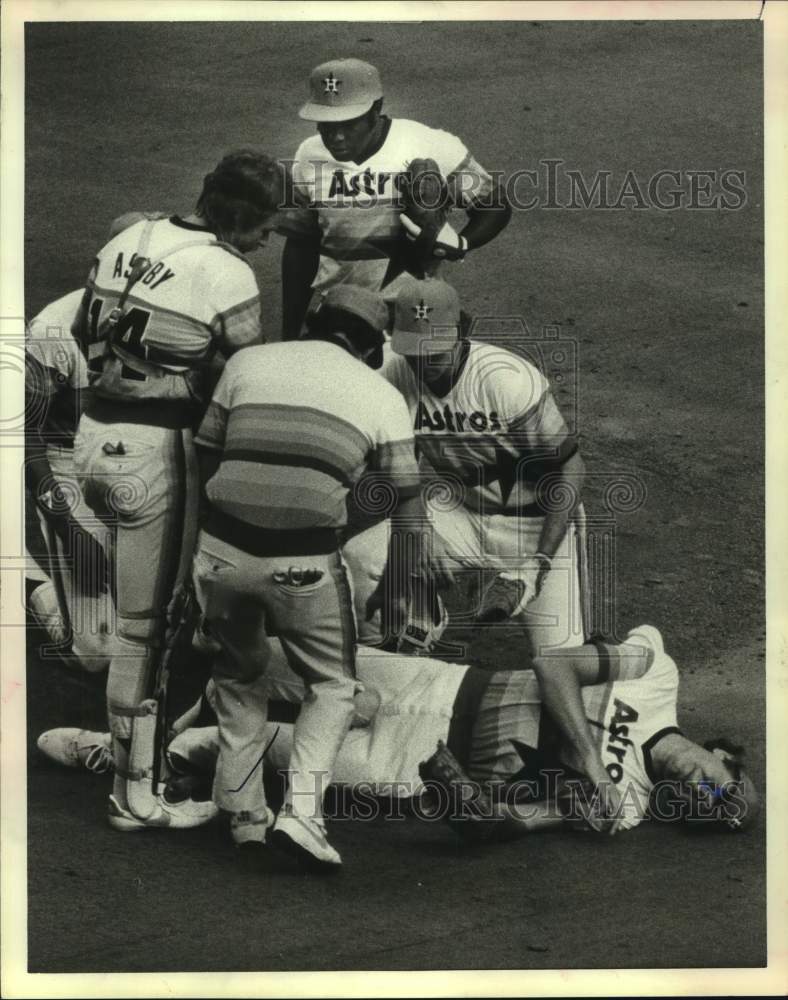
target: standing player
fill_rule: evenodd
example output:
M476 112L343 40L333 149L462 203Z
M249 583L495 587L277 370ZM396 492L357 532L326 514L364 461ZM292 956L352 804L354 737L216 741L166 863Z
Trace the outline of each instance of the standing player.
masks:
M70 331L85 291L76 290L47 305L28 325L26 333L25 376L26 406L26 486L35 504L47 549L47 579L33 590L29 599L31 610L61 651L72 653L78 664L91 671L100 671L108 666L112 614L106 567L107 532L85 504L73 475L73 442L88 383L86 364Z
M293 167L295 197L302 207L288 213L279 230L287 237L283 257L283 339L297 337L306 313L312 289L319 291L346 281L382 292L389 302L395 297L403 271L409 267L412 227L406 232L400 219L403 208L400 189L405 172L413 160L430 160L447 184L446 197L450 203L464 209L469 220L460 234L447 225L429 253L437 260L457 260L492 240L507 224L512 213L500 184L476 161L459 137L408 119L392 119L382 114L383 92L377 68L358 59L337 59L317 66L310 75L310 100L300 109L300 118L317 123L318 134L304 141L297 150Z
M190 489L191 429L199 420L206 396L208 372L217 354L225 356L262 340L259 293L254 275L243 254L258 248L274 225L276 210L283 197L283 172L275 162L260 153L245 150L227 155L206 178L193 215L137 221L110 241L99 253L91 271L76 331L87 363L93 397L81 419L75 443L74 465L90 507L113 523L117 571L116 600L119 634L108 674L107 701L116 771L109 807L110 825L122 831L181 822L167 804L157 796L152 780L156 702L150 700L152 675L163 637L166 613L176 580L183 576L193 547L195 489Z
M291 666L305 681L307 694L296 723L286 803L272 832L281 845L308 860L335 867L342 859L326 839L322 819L322 797L353 716L356 687L354 656L355 628L350 588L339 550L348 494L367 471L392 495L393 517L416 519L402 529L419 537L421 504L410 421L403 398L371 368L380 364L387 310L382 298L365 289L347 284L330 290L316 314L310 316L308 339L251 349L228 362L196 439L209 507L194 563L195 583L208 627L222 649L213 665L220 745L214 790L214 803L231 814L231 831L237 844L263 843L272 820L257 769L265 752L264 735L267 717L266 669L270 654L269 634L278 635ZM411 567L394 530L383 588L384 620L401 616Z
M26 331L25 374L26 402L26 486L34 502L47 548L47 579L30 593L29 607L60 652L70 653L75 663L92 673L107 668L110 656L109 647L114 631L114 608L107 581L107 556L111 556L112 538L107 528L85 504L73 471L73 446L78 422L90 392L86 362L71 330L76 320L85 291L79 288L49 304L29 324ZM110 226L109 240L137 221L163 217L155 213L133 212L118 217Z
M534 655L551 648L583 644L583 628L574 535L570 514L581 493L585 471L576 440L565 424L545 377L528 361L500 347L465 339L460 332L460 305L456 290L439 279L408 279L396 299L392 353L383 370L384 377L402 393L408 404L418 449L435 476L428 509L432 523L435 560L444 569L447 584L454 570L497 571L497 575L483 595L477 618L480 623L516 618L525 626ZM386 530L385 523L355 537L346 548L358 591L374 586L381 569ZM412 616L427 632L434 617L434 598L422 587L422 605Z

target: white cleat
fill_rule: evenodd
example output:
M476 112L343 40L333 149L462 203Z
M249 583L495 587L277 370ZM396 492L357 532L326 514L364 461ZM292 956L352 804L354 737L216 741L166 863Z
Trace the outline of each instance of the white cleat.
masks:
M660 632L656 627L646 624L636 627L630 630L627 635L627 642L631 644L641 645L648 649L652 650L655 656L661 655L664 651L664 646L662 637Z
M38 749L47 757L60 765L73 768L85 768L96 773L106 773L114 770L114 760L111 748L110 733L102 733L76 728L62 727L46 731L40 735L37 741Z
M140 819L131 812L120 805L114 795L109 795L108 818L110 827L120 832L135 832L147 829L159 828L176 829L190 829L204 825L214 819L218 814L218 809L211 800L199 801L188 799L172 803L161 796L157 798L158 806L151 817L145 820Z
M282 849L310 867L324 870L336 870L342 863L341 856L327 841L323 821L294 815L289 807L284 807L278 816L271 834L270 843Z

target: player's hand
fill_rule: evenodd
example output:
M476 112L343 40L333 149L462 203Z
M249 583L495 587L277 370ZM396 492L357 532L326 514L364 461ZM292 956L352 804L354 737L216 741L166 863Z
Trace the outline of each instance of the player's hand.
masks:
M612 836L618 832L621 826L622 818L622 798L616 786L609 777L595 786L598 797L598 807L590 810L586 820L592 830Z
M593 786L593 794L587 804L584 796L580 803L580 811L585 822L591 830L612 836L619 831L623 819L622 808L622 799L617 787L606 770L600 758L596 755L594 760L586 767Z
M511 580L518 580L522 583L524 588L521 600L513 612L513 617L523 612L529 604L539 596L546 576L551 566L551 561L548 557L541 554L529 558L523 567L516 570L500 572L500 576L504 579Z
M431 247L431 256L440 259L451 261L458 261L463 259L469 248L466 239L454 230L449 223L445 222L439 230ZM401 214L399 218L406 232L407 239L411 242L416 243L422 235L422 228L405 214Z
M385 576L367 600L365 611L365 620L370 621L379 610L381 615L381 632L384 642L395 641L401 634L407 624L407 597L396 592L391 586L386 586Z
M418 573L427 585L439 590L448 590L454 587L456 581L453 573L446 560L442 559L424 545L420 554Z

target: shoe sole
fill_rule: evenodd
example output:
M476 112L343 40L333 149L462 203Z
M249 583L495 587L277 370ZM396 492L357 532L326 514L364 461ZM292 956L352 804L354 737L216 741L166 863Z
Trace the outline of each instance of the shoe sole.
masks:
M314 872L324 873L335 872L341 870L341 861L335 862L320 859L282 830L273 829L266 842L298 861L302 866Z

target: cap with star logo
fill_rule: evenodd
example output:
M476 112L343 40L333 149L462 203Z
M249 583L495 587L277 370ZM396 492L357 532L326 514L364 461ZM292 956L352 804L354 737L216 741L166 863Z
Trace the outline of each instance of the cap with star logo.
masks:
M383 94L379 73L375 67L361 60L350 58L323 63L315 68L310 75L310 99L298 112L302 119L319 122L335 122L348 121L364 115Z
M458 341L460 333L460 302L457 292L452 286L437 278L418 280L414 278L403 286L395 301L394 320L391 342L391 348L395 353L403 355L418 355L423 352L440 353L450 351Z

